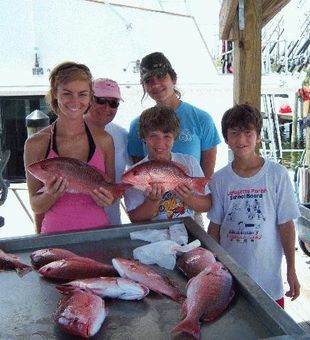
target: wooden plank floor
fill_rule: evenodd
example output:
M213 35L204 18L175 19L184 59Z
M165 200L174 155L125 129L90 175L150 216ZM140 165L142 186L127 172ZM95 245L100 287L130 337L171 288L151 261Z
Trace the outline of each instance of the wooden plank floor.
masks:
M301 295L295 301L291 301L287 297L285 300L285 311L304 329L307 334L310 334L310 257L304 254L299 245L296 245L296 267L297 273L301 287ZM283 261L282 271L284 280L285 291L289 290L288 289L288 285L286 281L286 270L285 261Z

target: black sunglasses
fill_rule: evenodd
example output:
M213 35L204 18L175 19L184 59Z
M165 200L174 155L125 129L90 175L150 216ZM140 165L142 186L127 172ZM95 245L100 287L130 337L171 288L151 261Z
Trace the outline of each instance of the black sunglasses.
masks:
M107 103L110 107L114 109L118 108L119 104L120 104L118 100L114 99L115 100L109 100L105 98L101 97L96 97L95 95L94 99L95 97L95 103L101 105L105 105Z

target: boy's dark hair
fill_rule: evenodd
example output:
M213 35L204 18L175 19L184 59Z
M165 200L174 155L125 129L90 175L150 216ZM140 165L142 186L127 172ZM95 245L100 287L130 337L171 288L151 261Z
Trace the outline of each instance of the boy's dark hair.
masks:
M228 128L251 129L255 128L258 136L260 136L261 131L263 123L262 113L256 108L250 105L246 104L237 104L231 108L226 111L223 116L221 121L222 133L225 140L227 140L227 134Z
M180 128L180 123L178 118L174 110L168 107L162 106L155 106L150 108L143 111L140 117L139 122L139 135L143 140L150 132L155 131L161 131L165 133L173 133L176 139L177 135L178 136Z

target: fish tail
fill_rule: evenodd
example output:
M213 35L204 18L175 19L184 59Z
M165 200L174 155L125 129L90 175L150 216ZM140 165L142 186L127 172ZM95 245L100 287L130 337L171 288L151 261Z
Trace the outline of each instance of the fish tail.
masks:
M193 187L196 191L200 193L204 193L205 191L205 187L208 182L209 182L209 178L203 177L195 177L193 181Z
M25 266L18 268L15 269L19 277L22 277L33 270L34 269L30 266L26 265Z
M36 193L37 194L42 194L46 192L47 192L47 187L45 186L41 187Z
M188 318L186 318L177 325L171 332L182 333L180 332L192 335L195 339L200 339L201 335L200 325L199 322Z

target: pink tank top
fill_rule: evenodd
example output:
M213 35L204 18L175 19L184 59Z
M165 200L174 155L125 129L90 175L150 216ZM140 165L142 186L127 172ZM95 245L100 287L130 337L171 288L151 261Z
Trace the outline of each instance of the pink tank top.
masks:
M103 208L97 205L90 195L79 193L74 194L65 192L63 196L58 199L55 203L44 215L42 223L41 233L49 233L78 230L85 230L89 229L109 226L110 224L109 220ZM105 171L104 161L100 152L96 146L95 150L91 158L87 163L90 165L100 169L100 170ZM52 127L50 149L46 158L51 158L58 157L58 155L53 149L53 129Z

